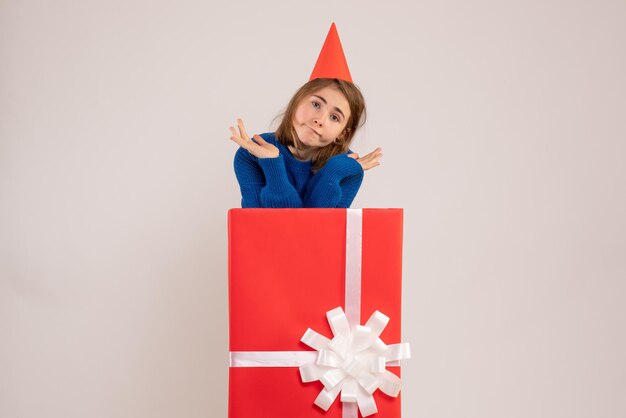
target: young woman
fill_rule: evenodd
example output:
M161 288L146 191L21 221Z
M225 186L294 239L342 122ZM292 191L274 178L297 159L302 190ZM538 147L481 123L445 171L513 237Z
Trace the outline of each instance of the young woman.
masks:
M252 139L247 135L242 119L237 119L238 130L231 126L231 139L240 146L235 156L235 171L242 193L242 208L297 208L301 207L346 208L350 206L360 187L365 171L380 165L381 149L377 148L363 157L349 151L349 146L358 128L363 124L365 117L365 103L359 88L350 81L334 78L315 78L302 86L291 99L276 132L254 135Z

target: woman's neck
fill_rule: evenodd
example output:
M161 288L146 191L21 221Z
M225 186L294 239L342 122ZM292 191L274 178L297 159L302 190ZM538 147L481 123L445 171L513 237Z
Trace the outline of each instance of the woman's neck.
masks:
M313 147L297 148L292 145L288 145L289 150L295 158L301 161L308 161L313 159L316 155L318 151L317 149Z

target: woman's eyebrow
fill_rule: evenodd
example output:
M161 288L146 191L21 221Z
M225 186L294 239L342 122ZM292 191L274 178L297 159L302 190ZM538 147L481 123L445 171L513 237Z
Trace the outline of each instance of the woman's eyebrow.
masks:
M326 99L321 96L317 95L311 95L318 98L324 102L324 104L328 104L327 103ZM334 109L335 110L339 112L342 116L343 117L345 118L345 116L342 110L339 108L335 106Z

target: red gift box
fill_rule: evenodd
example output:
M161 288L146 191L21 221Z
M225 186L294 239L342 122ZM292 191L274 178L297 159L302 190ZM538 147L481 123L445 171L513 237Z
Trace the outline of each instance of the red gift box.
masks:
M313 403L324 386L320 381L303 383L297 367L269 367L265 364L245 367L233 367L232 353L298 352L305 355L317 353L300 340L308 327L331 339L333 335L325 314L337 306L345 308L346 290L346 244L347 209L230 209L229 214L229 301L231 365L229 373L229 417L234 418L305 418L312 417L345 418L339 397L326 412ZM364 209L358 213L362 217L360 270L360 324L378 310L391 319L379 338L388 344L401 342L402 209ZM390 397L378 390L373 395L378 411L374 418L400 418L400 397ZM399 376L401 368L387 365L388 370Z

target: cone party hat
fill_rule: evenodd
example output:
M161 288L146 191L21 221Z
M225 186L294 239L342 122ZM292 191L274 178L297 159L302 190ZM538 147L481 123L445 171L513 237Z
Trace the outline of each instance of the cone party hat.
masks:
M309 81L318 78L335 78L347 81L352 82L351 76L334 21L328 33L316 63L311 75Z

